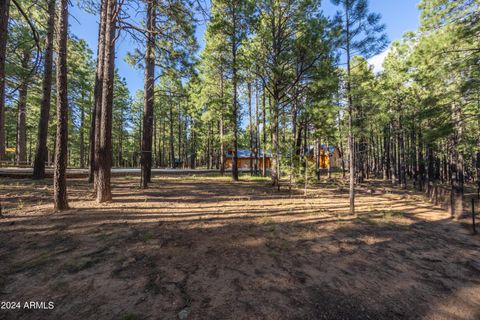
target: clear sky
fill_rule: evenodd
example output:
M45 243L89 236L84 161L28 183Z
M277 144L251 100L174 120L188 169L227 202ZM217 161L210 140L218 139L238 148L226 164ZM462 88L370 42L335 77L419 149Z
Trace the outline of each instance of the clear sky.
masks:
M419 0L370 0L370 10L381 14L383 22L387 25L387 33L390 41L399 40L406 31L412 31L418 28L419 24L419 13L417 6ZM70 12L71 16L69 21L72 33L78 37L86 40L96 57L98 29L98 17L84 12L77 7L73 7ZM122 35L117 43L116 62L116 66L119 70L120 75L126 79L131 94L134 95L137 90L143 90L143 70L135 69L123 60L127 52L135 48L135 43L126 36ZM333 15L336 9L329 0L323 0L322 6L326 15ZM383 53L369 60L378 71L386 53ZM203 34L205 30L205 26L200 24L197 28L196 35L201 47L203 47ZM138 19L143 19L140 13Z

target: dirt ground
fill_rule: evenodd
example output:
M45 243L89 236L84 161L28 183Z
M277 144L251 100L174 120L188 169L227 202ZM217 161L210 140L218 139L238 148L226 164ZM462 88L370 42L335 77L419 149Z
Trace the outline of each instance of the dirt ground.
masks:
M347 214L348 191L340 186L325 183L310 190L307 198L302 191L277 191L261 180L247 180L237 183L217 177L156 177L148 190L139 190L137 178L114 178L114 202L106 205L95 204L88 184L82 179L70 179L69 184L71 211L52 213L51 180L36 182L29 180L0 179L0 195L4 208L0 223L0 301L53 301L53 310L0 310L0 319L332 319L480 319L480 237L471 235L468 229L451 220L446 212L424 201L420 195L405 191L395 191L377 181L372 189L360 191L357 198L358 219Z

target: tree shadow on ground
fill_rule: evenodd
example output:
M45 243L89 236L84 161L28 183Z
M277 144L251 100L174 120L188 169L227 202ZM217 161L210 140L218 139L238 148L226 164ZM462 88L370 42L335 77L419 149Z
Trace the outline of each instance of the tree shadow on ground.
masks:
M17 212L0 220L0 294L1 300L38 301L55 300L55 310L41 310L42 318L85 319L173 319L183 310L192 319L480 319L480 264L480 241L454 223L439 209L429 204L405 199L400 202L400 195L377 195L361 194L359 198L359 219L346 215L348 197L338 196L334 189L311 190L322 194L309 200L295 194L273 192L269 186L261 183L232 184L210 181L187 183L176 181L158 181L148 190L135 190L130 182L121 180L112 204L98 205L89 199L73 203L73 210L52 215L48 206L39 206L35 211ZM0 314L5 319L38 319L38 310L18 310ZM425 220L422 215L427 213L439 217ZM147 202L140 200L138 196L147 197Z

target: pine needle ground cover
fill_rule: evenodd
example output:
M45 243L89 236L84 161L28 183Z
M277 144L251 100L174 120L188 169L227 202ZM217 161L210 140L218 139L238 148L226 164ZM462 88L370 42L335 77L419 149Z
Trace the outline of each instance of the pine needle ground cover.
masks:
M85 179L69 179L70 210L55 214L50 199L52 186L49 180L41 182L3 178L0 183L4 208L0 224L0 300L23 301L54 301L55 308L50 310L1 310L1 319L101 319L385 319L480 319L480 238L452 220L447 212L423 200L422 196L410 191L386 190L378 180L368 183L377 191L359 190L357 201L358 218L348 215L348 191L334 183L322 183L309 189L305 198L303 188L277 191L267 180L245 178L236 183L222 177L154 177L148 190L139 189L138 178L116 177L112 180L114 203L98 204Z

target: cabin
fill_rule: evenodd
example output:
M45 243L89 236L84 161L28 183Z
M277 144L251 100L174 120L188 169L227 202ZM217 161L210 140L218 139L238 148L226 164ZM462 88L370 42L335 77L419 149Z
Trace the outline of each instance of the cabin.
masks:
M331 164L331 168L336 168L341 167L342 163L341 162L342 155L338 147L331 145L320 144L319 147L319 165L320 169L328 169L330 162ZM314 162L315 160L315 146L308 146L307 151L309 161Z
M319 149L319 167L322 169L328 169L330 162L331 164L331 168L338 168L342 166L342 155L338 147L331 145L320 144ZM248 170L250 169L250 165L255 166L255 152L247 149L238 149L238 168ZM225 165L226 169L232 169L233 154L233 150L229 149L226 154ZM315 162L315 146L308 146L305 151L310 162ZM263 150L259 148L258 157L258 169L263 169ZM271 154L265 154L265 164L267 169L271 169L271 164L272 158Z
M254 169L255 165L255 152L247 149L239 149L237 152L237 159L238 157L237 167L240 169L250 169L250 164ZM269 154L264 154L263 150L259 148L257 157L258 159L258 169L263 169L264 165L263 161L264 155L265 155L265 168L270 170L271 166L271 155ZM234 154L233 150L229 149L226 154L225 165L225 169L232 169L233 154Z

